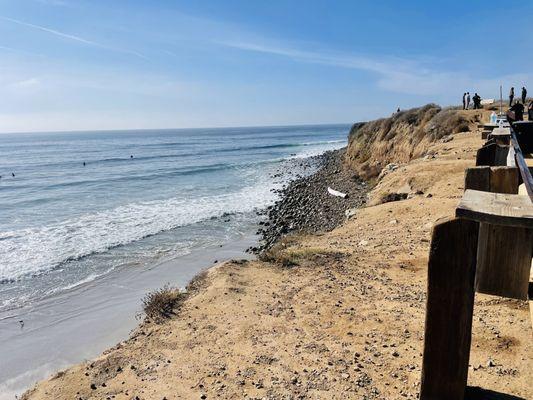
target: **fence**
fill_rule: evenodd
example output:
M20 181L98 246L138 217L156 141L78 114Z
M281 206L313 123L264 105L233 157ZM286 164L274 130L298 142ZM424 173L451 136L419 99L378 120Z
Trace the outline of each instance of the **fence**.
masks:
M476 166L465 171L465 192L457 208L455 217L438 223L433 229L428 266L427 301L423 361L420 399L425 400L460 400L464 398L467 381L475 292L525 300L528 299L529 279L533 250L533 179L522 150L531 153L531 148L521 149L528 134L532 134L533 122L521 124L520 138L512 127L502 128L492 125L485 125L481 136L488 141L477 151Z

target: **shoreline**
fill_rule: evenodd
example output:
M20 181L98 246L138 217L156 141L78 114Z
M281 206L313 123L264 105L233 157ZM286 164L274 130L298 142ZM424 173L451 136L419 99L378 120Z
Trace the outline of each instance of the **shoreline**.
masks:
M10 399L26 390L37 381L44 379L61 369L96 356L107 348L130 338L144 323L144 319L138 320L141 315L141 300L144 295L168 283L174 286L185 287L202 273L212 271L228 262L238 259L252 259L260 252L249 250L261 247L257 231L220 246L211 246L206 249L196 249L192 253L158 263L144 270L117 270L74 288L40 300L30 306L2 311L0 317L0 342L15 341L18 334L32 330L28 341L34 340L29 349L23 344L5 354L0 350L0 357L13 366L10 376L0 373L0 400ZM280 197L270 209L276 210L301 191L302 184L318 177L321 181L338 166L345 148L337 150L330 150L318 155L293 160L296 170L278 171L276 178L285 175L291 177L290 182L277 192ZM74 336L70 331L77 331L76 343L63 342L61 346L53 341L42 347L37 337L57 337L49 331L61 329L60 335ZM97 340L78 330L85 325L84 319L93 320L90 329L100 326L106 333L104 338L101 331ZM25 359L24 354L31 354L31 368L14 376L12 372L20 369L20 359ZM179 264L186 265L179 276L172 276L168 269ZM128 299L118 298L120 289L129 286L122 281L130 281ZM153 274L151 286L141 282L147 275ZM23 332L18 324L19 319L26 321ZM105 304L99 302L98 298L105 294L106 298ZM257 215L266 215L268 208L258 211ZM167 282L159 276L162 272L169 278ZM96 308L98 312L90 311L91 304ZM56 349L55 356L50 354L50 349ZM121 316L117 319L108 317L116 314ZM280 234L275 241L282 239ZM77 347L84 348L77 352Z
M0 371L0 400L12 399L32 386L35 382L46 378L61 369L94 357L106 349L128 338L142 323L138 317L142 310L141 299L146 293L158 289L166 283L185 288L192 279L200 273L233 258L249 259L251 255L245 253L245 249L257 240L252 232L221 246L211 246L207 248L197 249L186 255L157 264L146 269L136 269L115 271L85 285L81 285L71 290L43 300L16 314L11 310L6 311L11 315L0 318L0 343L10 343L10 346L0 346L0 357L3 361L2 365L10 365L9 370ZM23 330L19 324L21 318L25 322ZM58 336L64 339L58 341Z

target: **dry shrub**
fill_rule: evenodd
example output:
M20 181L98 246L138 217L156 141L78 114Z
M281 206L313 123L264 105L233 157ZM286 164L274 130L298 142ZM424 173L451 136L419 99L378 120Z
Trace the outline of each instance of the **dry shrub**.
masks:
M381 203L385 203L399 201L407 199L408 195L407 193L387 193L389 194L384 194L381 199Z
M186 297L186 293L182 292L177 288L172 287L168 285L166 285L161 288L153 291L145 295L142 300L143 308L145 314L147 318L157 323L161 323L176 314L176 310L182 303Z
M283 237L276 241L274 245L268 249L260 253L258 257L261 261L281 264L288 267L294 265L285 261L282 256L283 252L289 247L295 244L301 235L296 234L293 234Z
M207 279L209 272L210 271L206 269L195 275L190 281L186 287L187 293L195 293L206 286L207 284Z
M431 140L434 141L439 139L447 135L468 131L470 128L470 124L463 113L453 109L445 109L440 112L433 118L425 129Z

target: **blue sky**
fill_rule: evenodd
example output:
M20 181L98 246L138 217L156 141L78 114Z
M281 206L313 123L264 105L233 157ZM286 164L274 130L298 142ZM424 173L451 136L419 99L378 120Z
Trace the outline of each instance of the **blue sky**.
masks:
M224 1L56 0L0 0L0 132L269 125L351 122L388 115L399 106L405 108L433 102L445 105L459 102L463 91L478 92L483 97L497 97L499 85L520 87L533 82L531 67L533 60L533 2L472 1L370 1L228 0Z

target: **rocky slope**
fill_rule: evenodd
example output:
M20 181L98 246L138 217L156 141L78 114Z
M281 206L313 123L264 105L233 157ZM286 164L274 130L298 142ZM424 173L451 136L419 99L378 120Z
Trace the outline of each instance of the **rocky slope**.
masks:
M259 231L262 240L259 247L250 249L256 253L271 248L279 238L292 233L314 233L332 230L344 220L347 210L363 205L366 200L368 189L367 183L359 179L350 168L346 168L342 162L345 152L345 148L340 150L330 151L320 156L320 168L316 173L296 179L279 191L280 199L265 211L267 220L260 222L262 226ZM329 187L346 194L345 198L333 196L327 192Z

